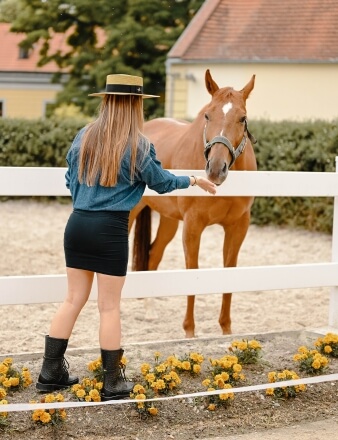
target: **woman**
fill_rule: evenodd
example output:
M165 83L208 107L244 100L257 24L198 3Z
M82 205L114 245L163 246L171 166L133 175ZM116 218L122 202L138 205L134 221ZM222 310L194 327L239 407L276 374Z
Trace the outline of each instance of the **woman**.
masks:
M45 350L42 368L36 386L39 391L48 392L69 387L79 382L77 377L69 376L67 363L64 356L73 327L81 310L86 303L91 291L94 274L97 274L98 296L98 307L100 316L99 339L104 377L101 393L102 400L120 399L129 395L134 383L126 381L121 372L120 363L123 353L121 347L120 300L127 270L128 256L128 219L130 210L140 201L146 186L160 193L164 193L197 185L214 195L216 188L212 182L202 177L175 176L163 168L157 159L154 147L142 133L144 119L143 112L143 99L156 96L143 94L143 77L120 74L107 75L106 90L89 96L103 96L97 119L84 128L77 134L67 155L66 185L70 190L74 209L66 225L64 237L64 247L67 272L68 292L65 300L52 320L49 333L45 339Z

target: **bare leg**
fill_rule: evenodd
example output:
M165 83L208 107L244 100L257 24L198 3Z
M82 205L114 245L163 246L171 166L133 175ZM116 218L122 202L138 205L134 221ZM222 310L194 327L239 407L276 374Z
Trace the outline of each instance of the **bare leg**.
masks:
M121 292L125 281L125 276L112 276L101 274L97 274L98 290L98 307L100 315L99 344L101 348L105 350L119 350L121 346L121 332L120 309Z
M54 317L51 323L49 334L50 337L64 339L69 339L78 316L83 307L86 303L90 294L94 273L89 271L71 268L67 268L68 293L64 301L59 308Z

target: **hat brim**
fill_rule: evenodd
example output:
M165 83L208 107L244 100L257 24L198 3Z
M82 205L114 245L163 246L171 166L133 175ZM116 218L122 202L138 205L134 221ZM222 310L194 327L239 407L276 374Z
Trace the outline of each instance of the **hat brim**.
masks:
M110 92L100 92L98 93L94 93L87 95L90 96L95 96L102 97L106 95L115 95L134 96L140 96L145 99L148 98L158 98L161 96L157 95L139 94L132 93L128 93Z

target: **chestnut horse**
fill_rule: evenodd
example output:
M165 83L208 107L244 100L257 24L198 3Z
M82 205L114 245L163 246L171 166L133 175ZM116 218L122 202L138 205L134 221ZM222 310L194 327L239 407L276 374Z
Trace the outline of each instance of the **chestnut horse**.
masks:
M257 166L252 144L255 140L248 130L246 107L246 101L254 87L255 75L242 90L236 91L230 87L219 88L207 69L205 76L206 87L212 99L199 113L196 119L191 123L167 118L158 118L145 123L144 132L155 146L158 158L166 169L205 170L208 178L218 185L224 183L229 170L256 170ZM165 248L174 237L179 225L179 221L183 221L183 245L187 269L198 268L198 259L201 235L204 229L209 225L218 224L224 228L223 262L225 267L236 267L238 254L248 229L250 221L250 211L254 197L208 197L183 196L158 197L144 196L139 204L131 211L130 224L136 219L132 270L156 270L162 258ZM231 293L224 293L219 321L223 334L231 334L231 320L230 315ZM183 327L188 338L195 336L194 308L195 295L187 296L187 307ZM150 235L151 209L160 213L160 221L155 240L150 245Z

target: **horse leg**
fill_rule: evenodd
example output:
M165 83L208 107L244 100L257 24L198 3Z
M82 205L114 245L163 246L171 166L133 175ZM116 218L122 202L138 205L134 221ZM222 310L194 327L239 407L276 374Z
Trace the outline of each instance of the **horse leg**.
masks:
M166 247L169 243L174 237L177 231L179 224L179 220L174 219L166 217L161 215L155 239L151 245L149 256L148 270L157 270L158 267L161 261ZM145 310L145 319L157 319L157 315L155 312L153 307L151 307L151 303L150 298L145 298L144 304Z
M238 221L231 225L223 226L225 234L223 249L223 257L224 267L236 267L239 251L244 240L250 223L250 213L245 213ZM219 319L219 323L223 334L231 334L231 317L230 313L231 305L232 293L224 293L222 297L222 304Z
M197 222L195 220L190 222L186 219L184 219L183 234L183 242L186 266L186 269L194 269L198 268L198 257L200 245L201 235L203 231L205 226L201 227L196 227ZM191 338L195 337L195 327L194 314L195 296L190 294L187 298L187 303L186 314L183 323L183 328L186 334L186 338Z
M165 217L161 214L159 224L155 238L151 245L148 270L157 270L158 267L163 257L164 252L167 245L171 242L175 235L177 231L179 224L179 220L171 218Z

